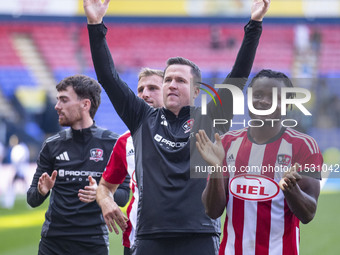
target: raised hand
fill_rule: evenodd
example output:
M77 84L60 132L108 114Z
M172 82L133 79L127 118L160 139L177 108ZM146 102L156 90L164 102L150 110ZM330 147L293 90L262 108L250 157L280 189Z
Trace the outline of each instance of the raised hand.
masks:
M85 186L84 189L80 189L78 195L80 201L87 203L92 202L96 200L96 196L97 184L96 180L91 176L88 177L89 181L89 186Z
M216 133L215 136L215 143L212 143L211 141L206 134L204 130L199 130L197 134L196 135L196 146L204 160L212 166L221 165L225 156L225 152L222 144L220 136Z
M51 189L54 187L55 181L57 176L57 172L55 169L52 173L52 175L50 176L46 173L47 172L43 173L39 179L38 184L38 191L41 195L45 196L49 191Z
M251 19L257 21L262 21L263 19L263 18L268 10L270 5L270 1L272 0L253 0L253 2L251 10Z
M104 2L101 1L103 0L83 0L83 5L85 13L86 17L87 15L88 24L100 24L102 21L104 16L105 16L110 0L104 0Z
M296 163L288 170L290 171L285 172L282 179L280 180L279 185L282 191L289 191L295 187L298 181L302 178L300 174L298 174L297 169L301 166L297 163Z

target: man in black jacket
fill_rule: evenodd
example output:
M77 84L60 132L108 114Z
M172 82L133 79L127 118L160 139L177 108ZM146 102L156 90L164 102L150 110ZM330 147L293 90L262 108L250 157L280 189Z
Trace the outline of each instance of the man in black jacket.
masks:
M169 59L165 71L163 83L163 99L165 107L156 109L149 106L141 99L134 95L133 91L121 80L116 70L105 39L106 28L101 21L108 7L109 0L102 2L98 0L84 0L84 7L88 20L88 27L92 57L98 80L104 88L117 112L132 133L135 150L137 184L139 188L139 195L136 242L131 249L133 254L141 255L148 254L194 254L209 255L216 254L218 250L220 227L219 221L213 220L206 215L201 200L201 195L207 180L190 178L190 160L200 158L199 154L195 148L195 139L194 134L199 129L206 129L210 137L214 132L211 117L225 119L232 119L232 95L225 89L218 90L223 106L216 110L211 102L207 107L209 115L201 116L201 109L193 106L194 100L198 95L199 89L196 85L201 79L200 69L190 60L179 57ZM254 0L252 11L252 20L245 26L245 37L234 66L224 83L234 84L242 89L251 70L262 29L262 20L269 6L269 0L258 1ZM126 224L123 215L118 209L110 214L111 218L105 220L113 227L116 222L124 231ZM219 132L226 132L225 126ZM236 80L232 78L241 78Z
M108 254L108 232L99 207L95 201L96 195L97 183L100 179L118 135L108 130L97 127L93 119L100 104L101 87L95 80L83 75L76 75L63 79L56 87L58 92L57 97L57 103L55 107L59 116L59 124L68 128L47 139L44 143L37 161L37 169L30 187L27 193L27 201L30 206L35 207L41 205L49 195L52 188L49 207L45 215L45 221L42 228L38 254ZM128 178L115 195L115 200L121 207L127 203L129 196L129 182Z

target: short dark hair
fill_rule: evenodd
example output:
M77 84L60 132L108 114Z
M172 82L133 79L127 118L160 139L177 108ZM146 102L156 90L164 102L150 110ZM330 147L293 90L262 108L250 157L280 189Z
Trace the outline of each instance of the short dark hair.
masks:
M263 69L254 76L249 85L251 88L256 80L256 79L264 77L269 78L277 79L283 82L284 83L286 87L294 87L292 82L291 81L288 77L288 76L281 72L270 70L272 69ZM287 98L295 98L296 94L297 93L287 93Z
M73 90L74 90L78 97L78 99L89 99L91 102L91 106L89 112L92 119L93 119L101 102L101 87L97 81L87 76L83 75L74 75L66 78L59 82L56 86L57 91L64 91L68 88L66 87L72 86Z
M191 67L191 72L194 78L194 83L195 87L201 85L197 82L201 82L202 78L201 77L201 72L198 66L193 62L185 58L181 57L171 57L173 58L169 58L166 63L167 65L164 71L164 75L169 66L172 65L178 64L181 65L186 65Z

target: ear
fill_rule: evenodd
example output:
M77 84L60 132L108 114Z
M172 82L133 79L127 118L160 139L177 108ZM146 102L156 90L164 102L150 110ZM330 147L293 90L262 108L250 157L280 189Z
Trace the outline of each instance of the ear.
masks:
M193 99L196 99L198 96L200 91L198 86L194 86L193 93Z
M83 99L82 106L82 107L84 110L89 112L91 107L91 101L88 99Z

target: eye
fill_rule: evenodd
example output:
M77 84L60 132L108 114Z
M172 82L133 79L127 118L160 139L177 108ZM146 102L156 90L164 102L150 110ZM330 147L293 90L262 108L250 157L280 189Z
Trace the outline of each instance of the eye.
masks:
M262 94L260 93L253 93L253 98L254 98L258 99L262 97Z

